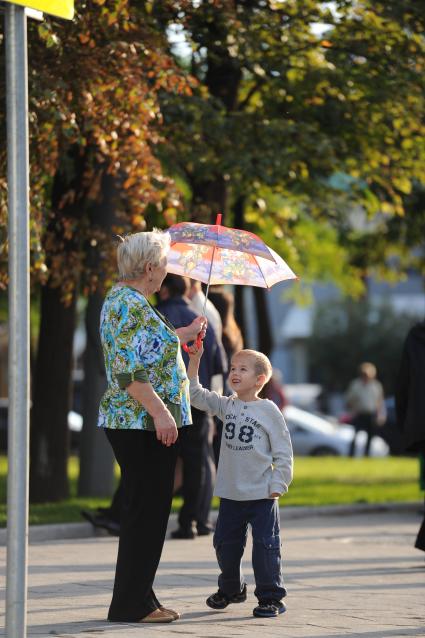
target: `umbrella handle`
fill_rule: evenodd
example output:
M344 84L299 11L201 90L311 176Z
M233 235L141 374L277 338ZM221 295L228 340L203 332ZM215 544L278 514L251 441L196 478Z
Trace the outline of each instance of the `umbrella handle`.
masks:
M202 339L199 334L195 340L195 344L198 349L201 345L202 341ZM184 351L188 353L189 352L189 348L187 344L186 343L181 345Z

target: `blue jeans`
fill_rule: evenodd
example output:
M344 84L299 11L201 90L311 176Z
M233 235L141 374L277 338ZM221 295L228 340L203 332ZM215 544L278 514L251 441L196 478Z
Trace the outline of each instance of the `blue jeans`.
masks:
M278 500L268 499L245 501L236 501L222 498L220 503L219 512L214 537L214 547L221 572L218 579L219 589L229 596L239 593L244 585L241 563L247 539L248 523L252 528L253 543L252 562L256 586L254 593L259 600L272 600L279 601L286 596L286 590L284 586L282 572L279 507Z

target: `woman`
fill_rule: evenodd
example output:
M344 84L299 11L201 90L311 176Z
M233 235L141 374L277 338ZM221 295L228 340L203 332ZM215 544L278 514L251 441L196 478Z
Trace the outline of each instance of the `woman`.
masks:
M191 324L177 330L150 305L148 297L159 290L166 273L169 234L155 230L128 235L118 247L117 255L119 280L106 297L102 309L100 330L105 359L108 387L100 404L98 425L104 429L121 469L123 507L121 517L120 535L113 596L108 615L109 621L150 623L157 622L171 622L179 617L178 613L164 608L155 597L152 587L162 550L171 506L177 447L178 428L191 424L191 418L187 376L179 344L194 340L198 334L205 337L206 321L204 317L196 317Z

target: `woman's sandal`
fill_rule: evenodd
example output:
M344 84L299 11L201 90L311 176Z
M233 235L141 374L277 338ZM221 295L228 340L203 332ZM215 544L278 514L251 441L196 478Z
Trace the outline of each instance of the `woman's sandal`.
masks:
M160 604L159 609L162 611L164 611L172 615L175 621L181 617L181 615L179 612L166 608L161 605Z
M175 614L176 612L172 613L164 608L158 608L137 622L142 623L168 623L176 620Z

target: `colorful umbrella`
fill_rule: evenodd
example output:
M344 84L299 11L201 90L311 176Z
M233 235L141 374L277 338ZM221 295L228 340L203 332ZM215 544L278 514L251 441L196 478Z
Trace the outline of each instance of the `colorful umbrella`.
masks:
M296 276L283 259L256 235L246 231L221 226L221 214L218 214L215 226L211 225L186 222L173 225L168 230L171 237L171 246L168 256L168 272L177 274L199 280L209 285L222 284L236 284L256 286L268 288L281 280L296 279Z
M209 286L217 284L233 284L248 285L269 288L279 281L298 278L283 259L256 235L247 231L221 226L222 215L218 213L215 225L184 222L171 226L168 230L171 237L171 246L167 258L168 262L167 271L207 283L206 299L208 296Z

